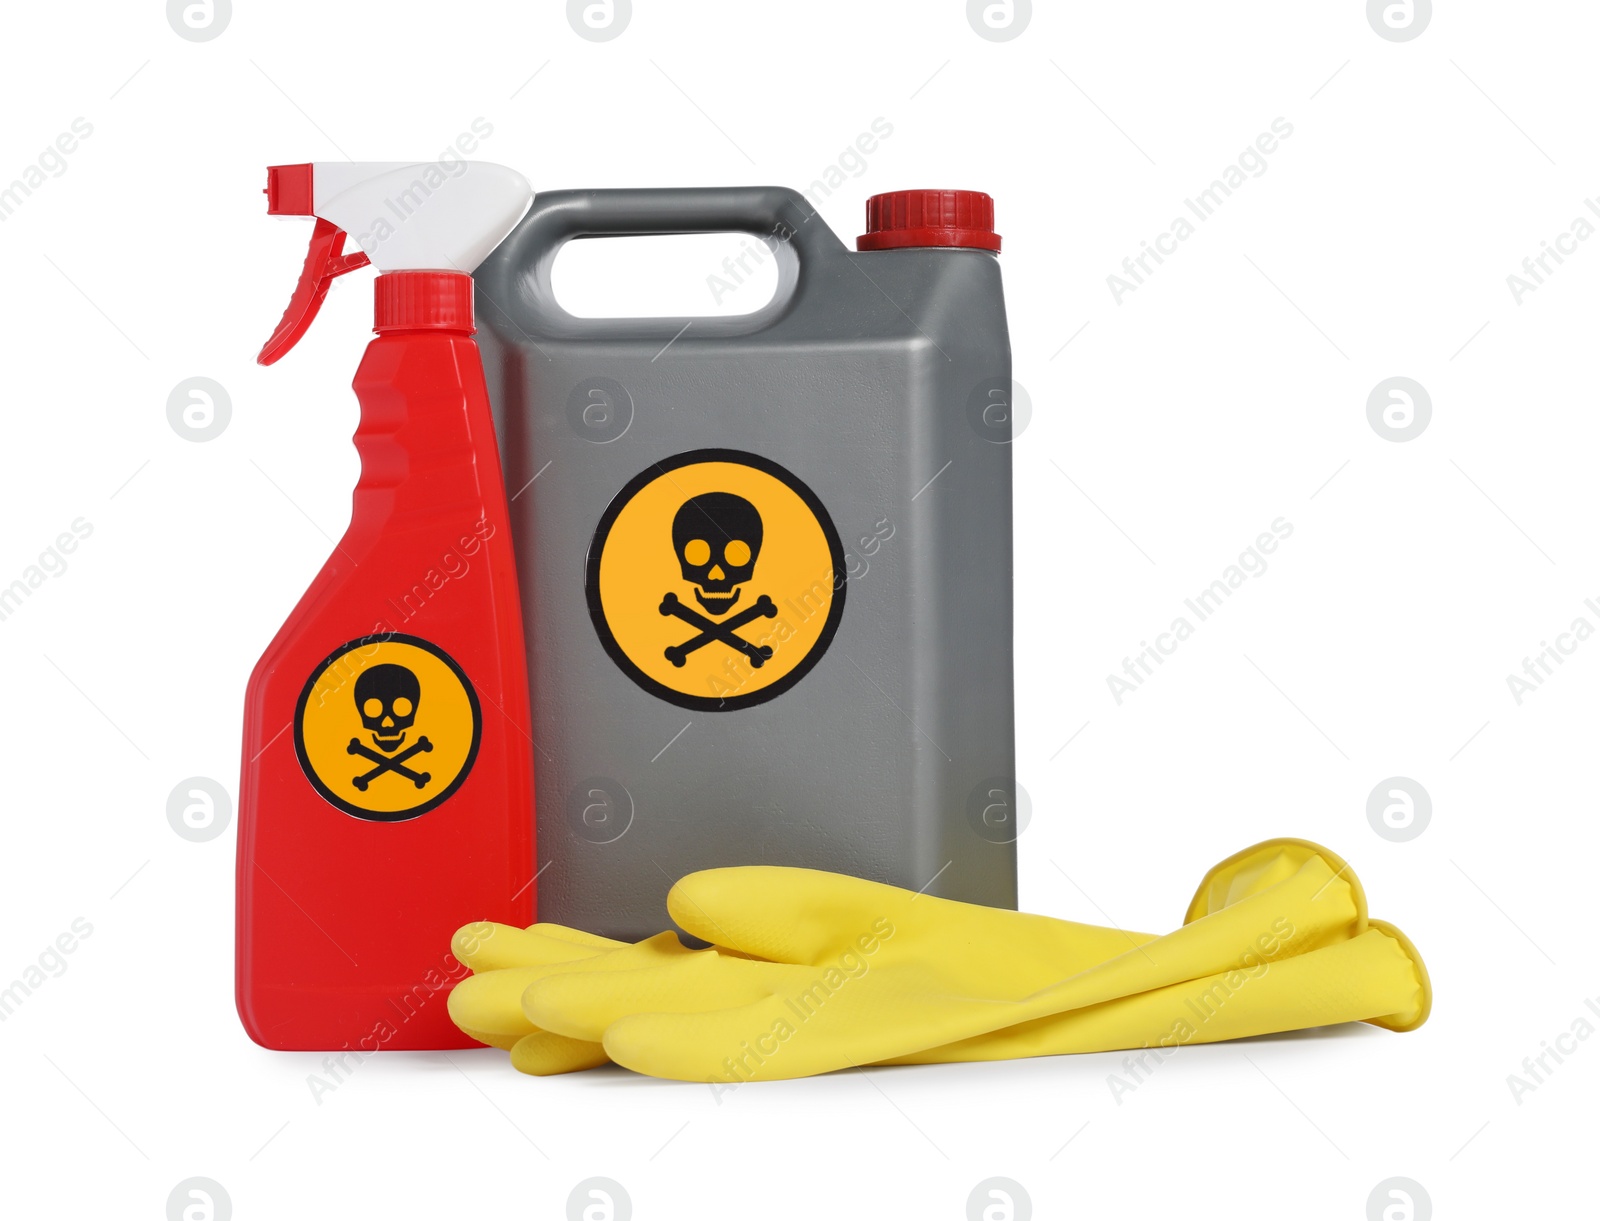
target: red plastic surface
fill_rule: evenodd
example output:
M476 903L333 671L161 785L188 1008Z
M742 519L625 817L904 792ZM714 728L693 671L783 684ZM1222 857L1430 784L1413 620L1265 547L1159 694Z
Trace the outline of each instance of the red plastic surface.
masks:
M431 1049L476 1046L447 1020L446 993L465 973L450 953L451 934L466 921L493 920L524 926L533 921L534 862L531 740L522 626L507 508L480 355L467 331L382 334L370 343L353 384L362 409L355 440L363 464L349 529L255 668L247 690L238 835L236 1002L247 1032L261 1046L289 1050ZM297 757L293 724L301 690L327 657L346 641L389 631L425 638L457 661L480 697L483 735L475 761L458 790L438 807L405 822L370 822L338 810L313 789Z
M866 233L857 239L858 252L911 247L967 247L999 252L1002 238L993 231L994 218L993 199L984 192L955 190L909 190L876 195L867 200Z
M292 349L313 322L325 299L332 280L338 276L368 264L370 260L364 252L342 253L346 234L330 222L319 218L316 222L305 262L291 300L274 332L258 355L258 364L271 365Z

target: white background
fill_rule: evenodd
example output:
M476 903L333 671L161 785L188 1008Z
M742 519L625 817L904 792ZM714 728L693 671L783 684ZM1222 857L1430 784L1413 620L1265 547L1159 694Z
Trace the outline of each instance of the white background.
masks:
M1554 1216L1593 1153L1596 1039L1517 1103L1506 1080L1600 996L1592 941L1598 643L1584 643L1519 706L1505 680L1600 597L1595 515L1598 241L1585 243L1519 304L1506 281L1600 194L1594 4L1451 2L1410 42L1381 39L1358 1L1043 5L1009 42L979 37L958 0L768 5L637 0L626 31L609 43L580 39L559 3L351 4L242 0L214 41L180 39L155 1L8 7L0 184L19 176L80 116L94 130L0 225L6 428L0 586L18 578L79 517L93 532L0 628L6 782L0 982L19 976L80 916L94 931L1 1025L8 1215L162 1217L173 1185L198 1174L222 1183L237 1217L565 1217L569 1191L592 1174L622 1183L636 1216L965 1216L971 1188L997 1174L1023 1185L1035 1215L1362 1218L1376 1184L1398 1174L1422 1184L1438 1217ZM318 1105L306 1085L316 1057L267 1053L247 1041L231 1004L233 833L192 844L168 827L167 794L192 775L237 788L239 715L248 670L348 521L356 405L347 388L370 325L369 272L342 281L301 349L270 371L252 363L291 291L311 226L264 216L263 166L301 160L432 158L481 116L494 127L477 155L520 168L540 188L814 182L881 116L894 130L819 210L850 241L869 193L914 186L976 187L995 196L1015 361L1034 416L1015 446L1019 769L1036 815L1020 844L1024 908L1157 931L1174 926L1205 867L1267 835L1310 836L1349 856L1380 915L1406 928L1428 958L1438 995L1432 1023L1406 1037L1366 1028L1185 1050L1118 1104L1107 1087L1118 1056L888 1070L742 1089L731 1098L609 1070L548 1081L517 1076L498 1051L376 1056ZM1280 516L1294 533L1246 585L1119 706L1106 680ZM1281 116L1294 134L1138 291L1117 302L1106 281ZM1411 777L1432 796L1432 823L1410 843L1390 842L1368 825L1367 795L1391 776ZM1393 375L1425 385L1434 414L1419 438L1398 444L1368 424L1368 392ZM232 420L200 444L168 425L168 392L195 375L226 387ZM709 254L685 291L708 305Z

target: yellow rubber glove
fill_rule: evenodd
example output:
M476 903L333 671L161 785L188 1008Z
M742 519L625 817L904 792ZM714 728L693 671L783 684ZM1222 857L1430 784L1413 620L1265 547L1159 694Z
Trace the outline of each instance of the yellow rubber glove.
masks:
M632 971L545 973L525 994L522 1007L535 1025L581 1041L602 1037L612 1059L643 1072L689 1080L744 1080L801 1076L922 1053L1027 1022L1204 977L1237 975L1350 939L1366 929L1365 901L1344 863L1313 844L1280 840L1225 862L1226 884L1219 889L1216 870L1201 889L1219 890L1221 906L1170 935L1110 956L1129 937L1119 932L937 899L882 885L814 871L757 867L706 871L683 879L668 897L671 915L687 931L768 961L734 960L714 951ZM1343 1009L1327 1020L1349 1020Z
M884 1059L899 1062L987 1059L1220 1038L1360 1018L1379 1020L1406 1007L1388 999L1419 977L1420 959L1396 982L1380 978L1382 939L1369 939L1359 960L1326 961L1314 978L1298 972L1286 1000L1259 985L1275 962L1365 931L1365 901L1357 881L1340 859L1306 841L1277 840L1235 855L1209 872L1189 910L1191 924L1272 889L1274 898L1163 939L936 900L852 879L792 870L718 870L686 880L711 882L711 888L684 885L674 891L674 916L704 938L735 942L747 950L800 962L757 962L722 951L684 951L670 935L632 947L548 924L525 931L490 925L467 926L455 939L458 957L486 976L462 984L451 997L451 1013L461 1027L480 1040L512 1048L515 1067L541 1075L592 1066L607 1058L595 1039L622 1017L630 1019L609 1038L620 1048L630 1039L653 1045L680 1033L654 1028L650 1015L735 1010L732 1034L798 982L800 1008L787 1024L811 1024L813 1005L871 969L879 937L860 938L841 972L815 961L832 928L899 905L903 926L942 945L940 971L920 979L916 952L902 953L887 989L880 970L872 988L906 1003L928 988L947 1000L951 983L973 973L989 991L962 997L968 1023L978 1013L989 1031ZM1156 997L1124 1010L1111 1027L1087 1025L1052 1012L1195 976L1220 961L1223 969L1196 992ZM758 1063L776 1025L746 1038L707 1079L740 1080L827 1070L789 1057L782 1073ZM850 1013L835 1006L829 1021L831 1054L859 1064L871 1053L850 1050ZM694 1057L676 1067L630 1048L620 1053L647 1071L703 1079ZM1238 932L1273 909L1309 911L1298 924L1281 915L1240 953ZM1231 1006L1224 1021L1209 1013L1218 998L1231 999L1244 981L1256 981L1250 1007ZM1294 1009L1309 979L1332 985L1342 978L1337 997L1320 993L1310 1010ZM526 1007L567 1034L539 1030L512 1002L531 978ZM781 874L791 885L774 918L772 880ZM1424 1008L1385 1024L1419 1024L1426 1012ZM1004 938L1004 972L997 972L996 935ZM1416 958L1404 939L1402 965ZM583 979L554 980L576 971Z

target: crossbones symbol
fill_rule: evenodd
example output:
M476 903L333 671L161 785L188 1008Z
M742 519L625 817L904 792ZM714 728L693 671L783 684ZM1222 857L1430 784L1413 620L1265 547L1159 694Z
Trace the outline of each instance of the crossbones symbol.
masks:
M423 789L431 780L431 773L414 771L402 765L419 752L429 752L434 748L426 736L422 736L409 747L392 756L383 755L364 745L358 738L352 737L347 747L347 753L354 756L360 756L378 765L372 771L353 777L352 782L356 789L365 792L375 778L390 771L412 781L417 789Z
M683 668L689 655L716 639L745 655L753 667L760 668L774 653L769 645L757 645L735 634L737 629L759 617L772 618L777 615L777 607L767 595L761 595L755 603L721 623L714 622L683 604L674 593L667 592L658 608L661 615L675 617L700 630L699 634L679 644L665 649L664 656L676 667Z

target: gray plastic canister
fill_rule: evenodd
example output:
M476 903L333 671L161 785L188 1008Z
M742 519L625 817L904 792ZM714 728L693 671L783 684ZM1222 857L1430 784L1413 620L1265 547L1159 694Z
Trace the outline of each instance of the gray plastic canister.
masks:
M708 867L760 864L835 870L959 900L1015 908L1017 812L1013 718L1010 355L998 257L973 247L849 251L798 192L772 187L547 192L476 274L478 325L506 479L522 597L533 713L528 732L536 776L539 918L631 940L670 927L664 896L679 876ZM563 311L551 290L551 267L562 244L577 237L743 231L763 239L780 267L771 303L743 317L582 319ZM743 678L676 690L656 654L621 636L675 630L687 639L685 672L714 663ZM766 587L809 543L830 539L809 592ZM808 637L798 645L768 637L777 655L757 669L748 642L788 621ZM741 538L752 505L771 519L756 552ZM721 470L739 477L707 499L703 494ZM778 612L762 618L754 598L769 591Z

